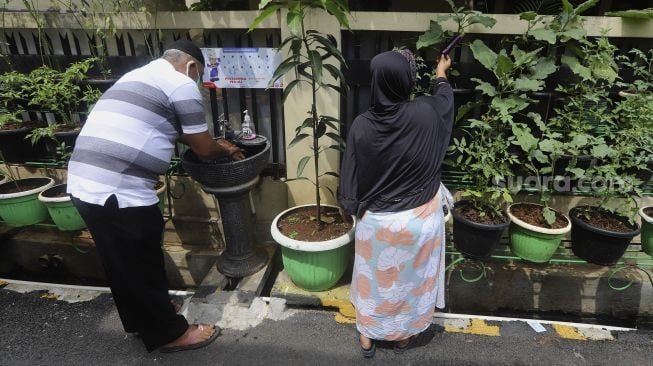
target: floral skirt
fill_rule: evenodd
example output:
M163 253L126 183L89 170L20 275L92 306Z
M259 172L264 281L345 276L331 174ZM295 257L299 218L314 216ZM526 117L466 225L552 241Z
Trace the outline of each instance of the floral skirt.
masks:
M351 292L351 300L356 309L356 322L359 332L368 338L380 340L400 340L419 333L430 327L436 305L439 309L444 307L445 234L440 191L432 200L420 207L400 212L378 213L368 211L356 226L355 258Z

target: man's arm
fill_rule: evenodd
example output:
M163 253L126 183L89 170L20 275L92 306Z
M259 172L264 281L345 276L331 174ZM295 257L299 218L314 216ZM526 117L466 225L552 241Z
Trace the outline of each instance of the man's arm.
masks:
M199 158L206 160L214 160L221 157L228 156L234 160L241 160L245 158L242 150L236 146L224 140L213 140L211 136L208 132L201 132L203 133L191 134L184 134L180 136L179 141L189 146Z

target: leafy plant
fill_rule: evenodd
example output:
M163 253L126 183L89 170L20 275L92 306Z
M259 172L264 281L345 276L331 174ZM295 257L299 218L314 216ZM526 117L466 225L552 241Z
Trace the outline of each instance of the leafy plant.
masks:
M649 8L645 9L635 9L622 11L610 12L606 12L604 16L620 17L624 18L637 19L642 19L644 20L649 19L653 19L653 8Z
M440 44L453 33L449 31L445 32L441 27L440 23L451 20L456 23L457 29L455 33L464 34L468 29L474 25L479 24L491 29L496 23L495 19L491 17L483 15L480 11L466 10L465 7L456 7L452 0L444 0L448 3L452 10L452 14L441 15L437 16L435 20L430 21L429 29L418 38L416 45L417 50L424 48L436 46Z
M81 102L85 102L90 105L94 103L99 97L100 93L95 89L89 86L83 89L79 83L85 79L88 71L95 59L91 58L82 61L70 64L68 68L62 72L45 66L33 70L29 75L30 84L25 85L25 89L30 95L29 105L36 106L40 106L50 111L55 114L58 123L69 126L74 124L73 115L80 110Z
M614 59L616 48L605 36L592 41L581 38L580 42L579 56L563 55L561 59L563 64L568 66L578 79L571 81L568 85L559 86L557 90L566 96L565 103L555 110L556 115L550 120L551 126L561 132L565 138L562 148L564 153L574 156L589 155L599 159L607 157L611 152L604 136L609 137L614 124L614 118L610 111L610 101L607 89L616 82L618 76L616 63ZM566 170L578 177L584 176L582 170L571 163Z
M480 40L475 40L470 46L474 56L485 68L492 72L496 80L495 85L479 79L471 79L477 84L476 88L484 97L486 111L479 119L471 118L463 128L468 138L454 138L454 143L450 150L456 154L455 162L465 173L465 178L473 182L472 187L464 189L462 196L470 199L474 208L480 212L486 212L494 218L502 217L501 202L512 202L511 192L508 186L490 183L505 182L506 178L513 175L512 167L520 162L518 155L505 148L507 144L517 146L527 153L531 153L539 141L532 135L529 126L520 120L526 117L541 124L541 118L533 113L525 114L525 110L532 102L527 93L541 90L544 86L544 79L556 69L551 59L540 56L541 48L528 52L522 50L515 45L509 50L503 49L496 53Z
M30 82L29 78L25 74L14 71L11 71L0 74L0 108L10 112L26 109L29 96L24 86Z
M317 208L316 221L317 230L321 229L324 225L321 207L320 189L322 186L319 179L325 175L339 177L336 172L326 172L320 175L319 162L319 154L331 149L343 152L345 143L338 132L339 120L335 117L319 113L317 107L317 91L321 89L332 89L339 93L345 93L348 88L341 70L335 65L327 62L332 61L347 65L333 36L305 28L305 18L309 11L323 10L337 19L341 26L349 29L348 15L349 9L347 0L293 0L281 1L261 0L259 4L260 14L250 25L249 31L253 30L260 22L276 13L279 9L286 8L288 12L286 21L291 34L283 40L280 48L289 45L289 55L275 70L270 85L283 76L294 71L295 77L285 88L283 95L284 102L293 89L302 84L310 86L312 101L308 116L296 130L295 138L288 144L288 149L309 138L312 155L303 157L297 165L297 180L309 180L315 187L315 195ZM313 172L312 179L303 176L304 170L311 159L313 160ZM319 142L326 137L330 142L325 146ZM325 77L328 72L336 83L330 81ZM325 186L332 194L332 190Z

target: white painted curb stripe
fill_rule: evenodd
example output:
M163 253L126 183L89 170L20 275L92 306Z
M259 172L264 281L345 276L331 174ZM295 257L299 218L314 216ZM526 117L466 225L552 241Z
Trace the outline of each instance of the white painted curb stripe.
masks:
M76 289L77 290L94 291L111 293L110 287L100 287L86 286L72 285L51 283L37 282L25 281L9 279L0 278L0 282L5 282L11 284L21 285L25 285L37 287L43 287L43 289L54 288ZM170 295L178 296L182 296L193 295L194 291L169 290Z
M447 313L435 313L433 318L452 319L478 319L490 321L496 321L505 322L516 321L527 322L535 319L487 316L463 314ZM630 328L620 327L601 325L581 323L566 322L546 320L536 319L536 321L542 324L556 324L569 326L578 328L595 329L601 329L615 331L633 331L637 328Z

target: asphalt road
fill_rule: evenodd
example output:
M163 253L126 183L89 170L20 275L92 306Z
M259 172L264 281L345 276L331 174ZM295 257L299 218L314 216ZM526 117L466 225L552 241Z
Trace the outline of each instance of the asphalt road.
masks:
M281 321L264 320L259 326L242 331L224 329L217 341L204 349L173 354L147 353L137 337L123 333L111 296L106 294L89 301L70 303L42 296L44 292L19 293L0 289L0 365L249 365L433 365L653 365L653 332L644 330L629 332L613 332L614 340L595 341L591 340L582 341L563 339L547 326L547 332L537 334L523 322L489 323L500 326L501 336L489 336L446 332L443 327L435 325L420 338L420 346L409 350L404 355L395 355L390 348L379 348L374 359L366 361L360 357L354 325L335 323L333 311L299 310L293 316Z

